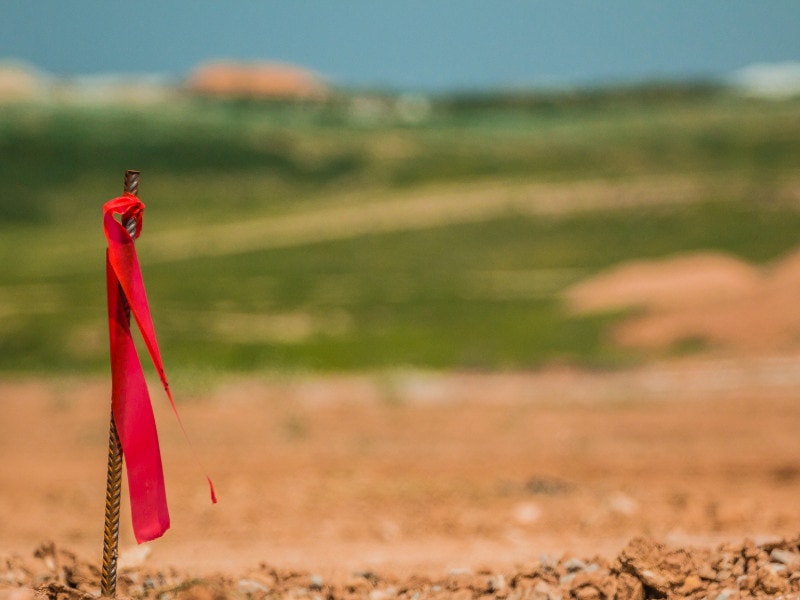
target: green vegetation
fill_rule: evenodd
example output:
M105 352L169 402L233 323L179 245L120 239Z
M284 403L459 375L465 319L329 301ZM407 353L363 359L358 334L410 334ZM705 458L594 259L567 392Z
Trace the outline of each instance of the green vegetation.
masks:
M611 345L606 332L619 315L580 317L568 314L560 298L566 286L623 260L695 250L721 250L761 263L797 246L800 221L796 194L800 161L800 101L762 102L702 88L675 93L633 93L529 100L472 98L438 100L412 120L394 112L391 98L373 99L367 112L344 100L329 106L212 104L184 100L159 108L4 107L0 119L0 371L102 371L107 368L101 204L119 193L125 168L141 169L146 228L138 245L167 371L205 372L366 369L398 367L485 369L533 368L556 361L611 368L638 358ZM409 217L402 207L416 202L439 211L430 222ZM630 183L640 190L634 202L622 207L618 197ZM377 221L359 222L361 208ZM388 225L380 220L381 207L387 207ZM548 199L556 208L536 209ZM481 210L466 210L473 199ZM681 353L700 345L687 342Z

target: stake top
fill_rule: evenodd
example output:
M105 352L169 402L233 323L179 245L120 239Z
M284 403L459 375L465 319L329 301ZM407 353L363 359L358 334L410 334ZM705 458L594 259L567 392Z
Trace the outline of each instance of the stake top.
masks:
M138 197L140 175L140 171L136 170L126 170L124 178L124 192ZM135 239L136 235L136 221L132 219L123 224L130 234L131 238Z
M139 187L140 171L136 170L126 170L124 180L124 192L137 196Z

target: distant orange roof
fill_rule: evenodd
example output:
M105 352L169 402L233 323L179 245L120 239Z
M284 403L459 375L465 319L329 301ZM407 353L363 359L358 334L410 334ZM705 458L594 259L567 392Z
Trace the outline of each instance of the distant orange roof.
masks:
M270 63L245 64L229 62L217 62L200 66L191 73L186 82L186 87L193 92L204 95L238 98L253 98L294 100L323 98L327 93L327 88L319 76L307 70L286 64Z

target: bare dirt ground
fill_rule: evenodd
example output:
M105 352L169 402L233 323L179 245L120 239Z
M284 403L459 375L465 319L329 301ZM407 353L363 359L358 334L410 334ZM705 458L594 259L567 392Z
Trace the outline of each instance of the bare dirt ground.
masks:
M201 462L216 482L221 503L211 506L201 468L154 388L174 527L162 538L141 547L133 542L125 503L121 531L121 594L204 598L291 594L390 597L410 588L426 596L457 594L529 597L615 597L626 597L689 596L688 587L717 594L778 593L800 588L793 566L798 554L800 475L800 357L662 364L624 373L590 373L559 370L530 374L399 374L227 381L182 399L182 413ZM108 396L105 380L6 381L0 385L5 409L0 425L0 554L0 586L9 598L39 584L52 597L78 597L96 590L102 538ZM746 538L767 547L742 546ZM729 549L707 552L727 542ZM775 547L780 538L795 540Z
M666 345L689 336L712 340L704 354L617 372L590 372L558 367L535 373L476 374L403 372L324 377L286 376L172 383L196 451L183 438L158 388L153 388L172 515L172 528L162 539L136 547L123 502L119 591L122 597L207 598L511 598L800 598L800 357L795 338L798 259L792 255L762 270L716 254L623 266L569 291L575 310L639 307L616 333L624 343ZM98 594L109 408L107 380L49 379L0 381L3 410L0 432L0 598L88 598ZM215 480L221 503L211 506L203 470ZM662 336L637 337L631 332L652 330L655 321Z

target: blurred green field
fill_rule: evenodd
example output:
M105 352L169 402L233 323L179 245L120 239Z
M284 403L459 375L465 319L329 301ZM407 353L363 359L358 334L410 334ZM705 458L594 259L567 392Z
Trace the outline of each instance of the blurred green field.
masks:
M560 297L566 286L623 260L695 250L722 250L758 263L769 260L797 246L800 239L800 101L758 101L719 91L675 95L640 92L621 96L575 97L546 102L434 102L420 119L407 120L386 97L365 115L344 100L328 106L229 104L180 99L165 107L7 106L0 114L0 371L101 373L108 368L101 203L119 194L125 168L142 170L141 196L147 206L139 252L168 373L197 373L359 370L403 368L464 369L531 369L555 362L611 368L646 359L612 345L606 331L621 315L578 317L568 314Z

